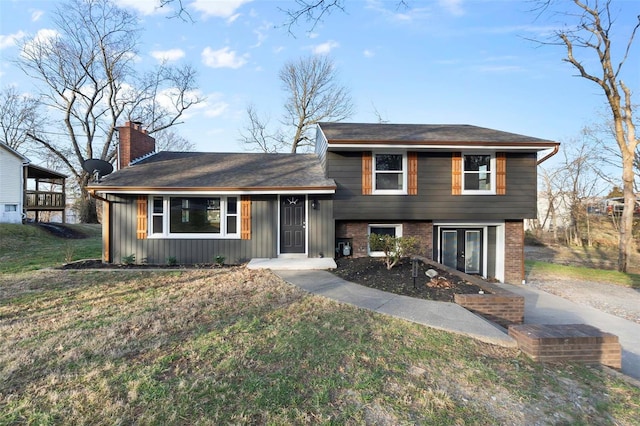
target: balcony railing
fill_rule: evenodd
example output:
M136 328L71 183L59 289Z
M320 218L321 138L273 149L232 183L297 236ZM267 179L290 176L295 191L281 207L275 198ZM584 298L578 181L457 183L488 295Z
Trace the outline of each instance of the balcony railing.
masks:
M26 190L26 210L64 210L65 206L65 194L61 192L41 191Z

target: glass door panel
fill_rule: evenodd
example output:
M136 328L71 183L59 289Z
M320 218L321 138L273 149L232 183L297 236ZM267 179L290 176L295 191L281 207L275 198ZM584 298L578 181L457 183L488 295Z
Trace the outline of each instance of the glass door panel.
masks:
M465 230L465 272L471 274L479 274L481 271L481 230Z
M457 230L444 230L442 233L442 262L443 264L452 268L457 269L457 258L458 254L457 237Z

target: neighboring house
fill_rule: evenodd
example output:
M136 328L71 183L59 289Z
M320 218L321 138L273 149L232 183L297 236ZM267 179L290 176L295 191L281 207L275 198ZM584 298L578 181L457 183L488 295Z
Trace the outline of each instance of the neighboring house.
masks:
M59 214L63 223L65 222L65 185L66 175L38 166L31 164L29 159L6 145L0 142L0 223L21 223L27 218L39 221L41 213L46 212ZM41 186L46 184L47 188Z
M557 152L558 143L525 136L465 125L416 125L320 123L317 130L316 154L196 153L165 152L155 153L134 147L151 144L152 139L133 122L120 128L120 153L136 153L119 159L119 165L131 164L91 185L89 190L104 202L104 261L117 263L133 254L138 261L161 264L174 257L179 263L211 263L216 256L224 256L227 263L240 263L258 257L331 257L349 252L355 256L377 255L368 250L368 236L371 232L419 237L424 255L467 272L510 282L520 282L524 279L523 220L536 217L537 164ZM539 161L538 151L553 150Z
M22 223L23 216L24 188L24 170L30 161L27 158L0 141L0 223Z

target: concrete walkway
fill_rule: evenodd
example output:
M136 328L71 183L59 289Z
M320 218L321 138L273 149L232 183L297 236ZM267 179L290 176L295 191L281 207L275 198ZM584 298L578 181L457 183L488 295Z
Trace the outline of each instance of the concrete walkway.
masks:
M454 303L438 302L396 295L345 281L330 272L316 269L297 270L293 266L287 270L273 268L275 273L283 279L311 293L327 297L337 301L422 324L433 328L465 335L485 342L508 347L516 347L517 343L507 333L505 329L494 324ZM640 380L640 324L632 322L536 289L505 284L499 286L525 297L525 323L538 324L588 324L610 333L617 335L622 346L622 373Z
M525 286L502 284L498 285L525 298L525 323L530 324L587 324L618 336L622 349L622 372L629 376L640 380L640 324L601 311L586 305L576 303L540 290Z
M514 339L507 335L504 329L454 303L432 301L393 294L346 281L327 271L315 270L277 270L273 271L284 280L312 293L330 298L337 301L429 326L438 329L465 335L489 343L510 347L516 347L518 343Z

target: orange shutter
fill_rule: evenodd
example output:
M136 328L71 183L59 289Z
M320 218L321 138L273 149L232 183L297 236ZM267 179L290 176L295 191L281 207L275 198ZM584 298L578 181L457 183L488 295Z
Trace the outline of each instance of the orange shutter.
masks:
M147 219L147 215L148 207L147 209L148 198L145 196L138 196L137 203L137 239L147 239L147 225L148 223Z
M460 195L462 192L462 154L459 152L453 152L452 155L452 195Z
M408 152L408 195L417 195L418 187L418 157L417 152Z
M372 152L362 152L362 195L370 195L372 192Z
M506 195L506 153L501 152L496 154L496 195Z
M241 198L240 208L241 220L241 240L251 240L251 201L250 196L244 194Z

